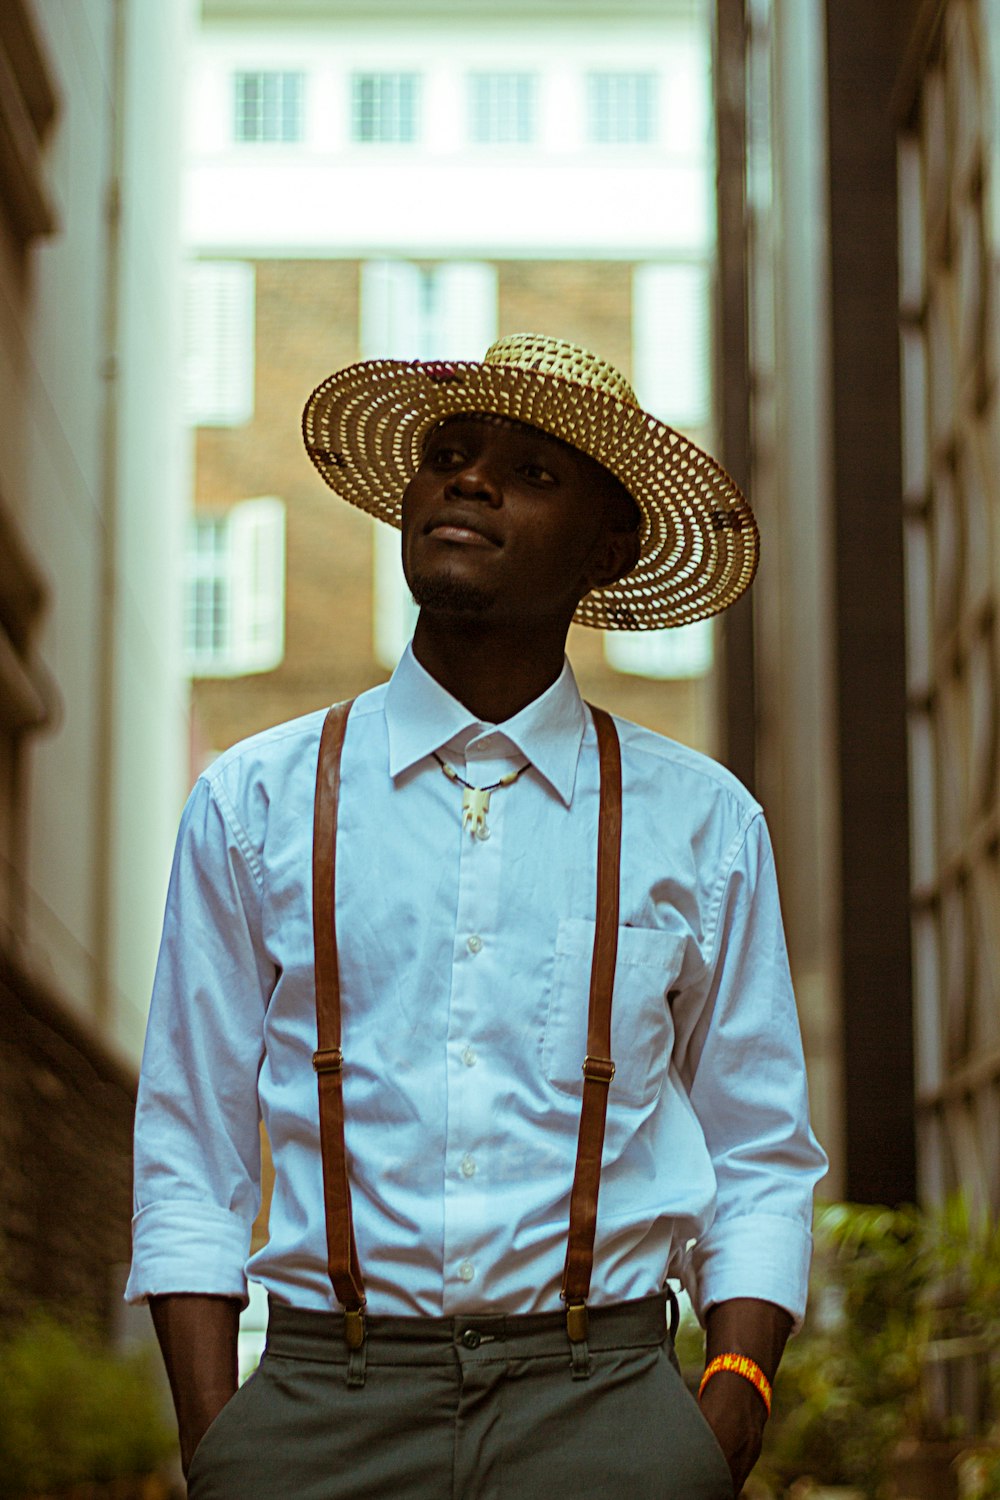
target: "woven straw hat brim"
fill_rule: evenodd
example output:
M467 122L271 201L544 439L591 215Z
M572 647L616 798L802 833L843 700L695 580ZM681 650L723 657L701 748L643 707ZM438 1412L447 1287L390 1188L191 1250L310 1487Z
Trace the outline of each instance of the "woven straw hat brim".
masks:
M343 499L398 528L401 524L401 493L418 468L424 437L442 419L466 413L496 414L530 425L582 450L618 477L635 499L642 513L640 558L632 571L616 584L591 591L580 603L574 619L594 628L638 630L678 626L704 619L728 607L750 586L757 566L759 539L753 512L734 481L712 457L673 429L630 403L577 381L548 372L480 362L431 363L373 360L351 365L328 378L310 395L302 418L306 449L325 482Z

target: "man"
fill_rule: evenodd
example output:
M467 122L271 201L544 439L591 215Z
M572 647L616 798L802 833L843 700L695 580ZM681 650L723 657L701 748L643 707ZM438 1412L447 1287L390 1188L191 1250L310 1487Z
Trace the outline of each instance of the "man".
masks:
M600 1495L717 1500L738 1490L756 1459L783 1343L804 1311L812 1189L825 1161L808 1127L804 1070L767 835L758 806L726 772L700 755L582 704L563 650L570 621L618 629L685 623L723 609L751 582L757 534L746 500L712 459L643 412L617 370L561 341L519 335L495 344L480 365L370 362L331 376L305 408L305 444L321 475L342 497L402 527L403 570L420 610L413 642L388 684L339 709L271 729L222 755L192 792L178 838L138 1100L132 1300L149 1299L171 1380L191 1495L245 1500ZM708 1332L700 1410L676 1375L666 1313L668 1275L684 1281ZM259 1372L236 1394L236 1331L248 1270L270 1293L269 1345ZM268 1127L277 1172L268 1244L244 1267L259 1196L258 1112Z

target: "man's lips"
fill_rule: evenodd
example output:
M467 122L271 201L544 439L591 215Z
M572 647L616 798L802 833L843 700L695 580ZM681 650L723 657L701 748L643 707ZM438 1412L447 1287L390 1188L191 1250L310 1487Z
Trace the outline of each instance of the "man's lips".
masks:
M497 547L501 545L500 540L464 518L453 517L440 517L430 522L425 529L425 535L433 536L437 539L460 544L484 547Z

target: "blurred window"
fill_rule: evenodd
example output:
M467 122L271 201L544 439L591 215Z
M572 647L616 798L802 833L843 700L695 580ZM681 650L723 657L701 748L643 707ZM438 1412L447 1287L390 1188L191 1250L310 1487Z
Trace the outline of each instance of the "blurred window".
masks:
M595 72L589 74L587 80L587 132L589 142L597 144L651 144L657 139L657 77L654 73L636 72Z
M656 416L700 442L708 442L712 408L711 341L711 272L706 262L642 263L633 269L632 290L633 384L641 404Z
M709 267L703 262L637 265L633 270L632 309L633 384L640 403L654 415L685 433L700 445L710 444L712 403L711 352L711 280ZM662 680L700 677L712 668L714 633L711 619L678 628L640 632L607 632L604 636L605 659L618 672Z
M303 140L303 112L304 74L300 72L259 71L255 72L237 72L235 76L235 140L244 143L294 143Z
M361 294L361 350L363 358L479 360L496 337L498 313L497 271L494 265L478 262L446 262L423 266L405 261L371 261L362 265ZM374 653L381 666L393 669L413 633L417 612L401 570L399 533L382 523L374 522Z
M185 572L185 653L188 672L195 677L227 677L272 670L280 664L284 653L285 509L283 502L271 496L242 501L220 517L195 516L191 520Z
M188 266L185 291L184 336L185 413L189 424L197 426L240 426L251 420L254 411L255 335L255 267L243 261L203 261Z
M533 74L513 72L473 73L469 77L470 135L475 144L526 144L534 140L536 135L536 111L537 79Z
M710 671L713 660L713 623L710 619L675 628L647 631L608 631L603 636L605 657L609 665L620 673L660 680L672 680L701 677Z
M411 143L416 140L419 85L419 76L413 73L366 73L352 75L352 108L351 137L356 143Z

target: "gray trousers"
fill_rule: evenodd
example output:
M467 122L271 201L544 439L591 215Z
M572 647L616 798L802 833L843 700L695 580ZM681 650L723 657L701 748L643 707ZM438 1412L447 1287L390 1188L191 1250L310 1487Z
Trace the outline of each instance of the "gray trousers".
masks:
M722 1451L678 1373L661 1295L590 1311L590 1377L574 1379L562 1312L531 1315L369 1319L364 1385L349 1385L341 1316L271 1304L267 1346L260 1366L218 1416L194 1454L189 1476L190 1500L533 1500L733 1500L733 1486Z

